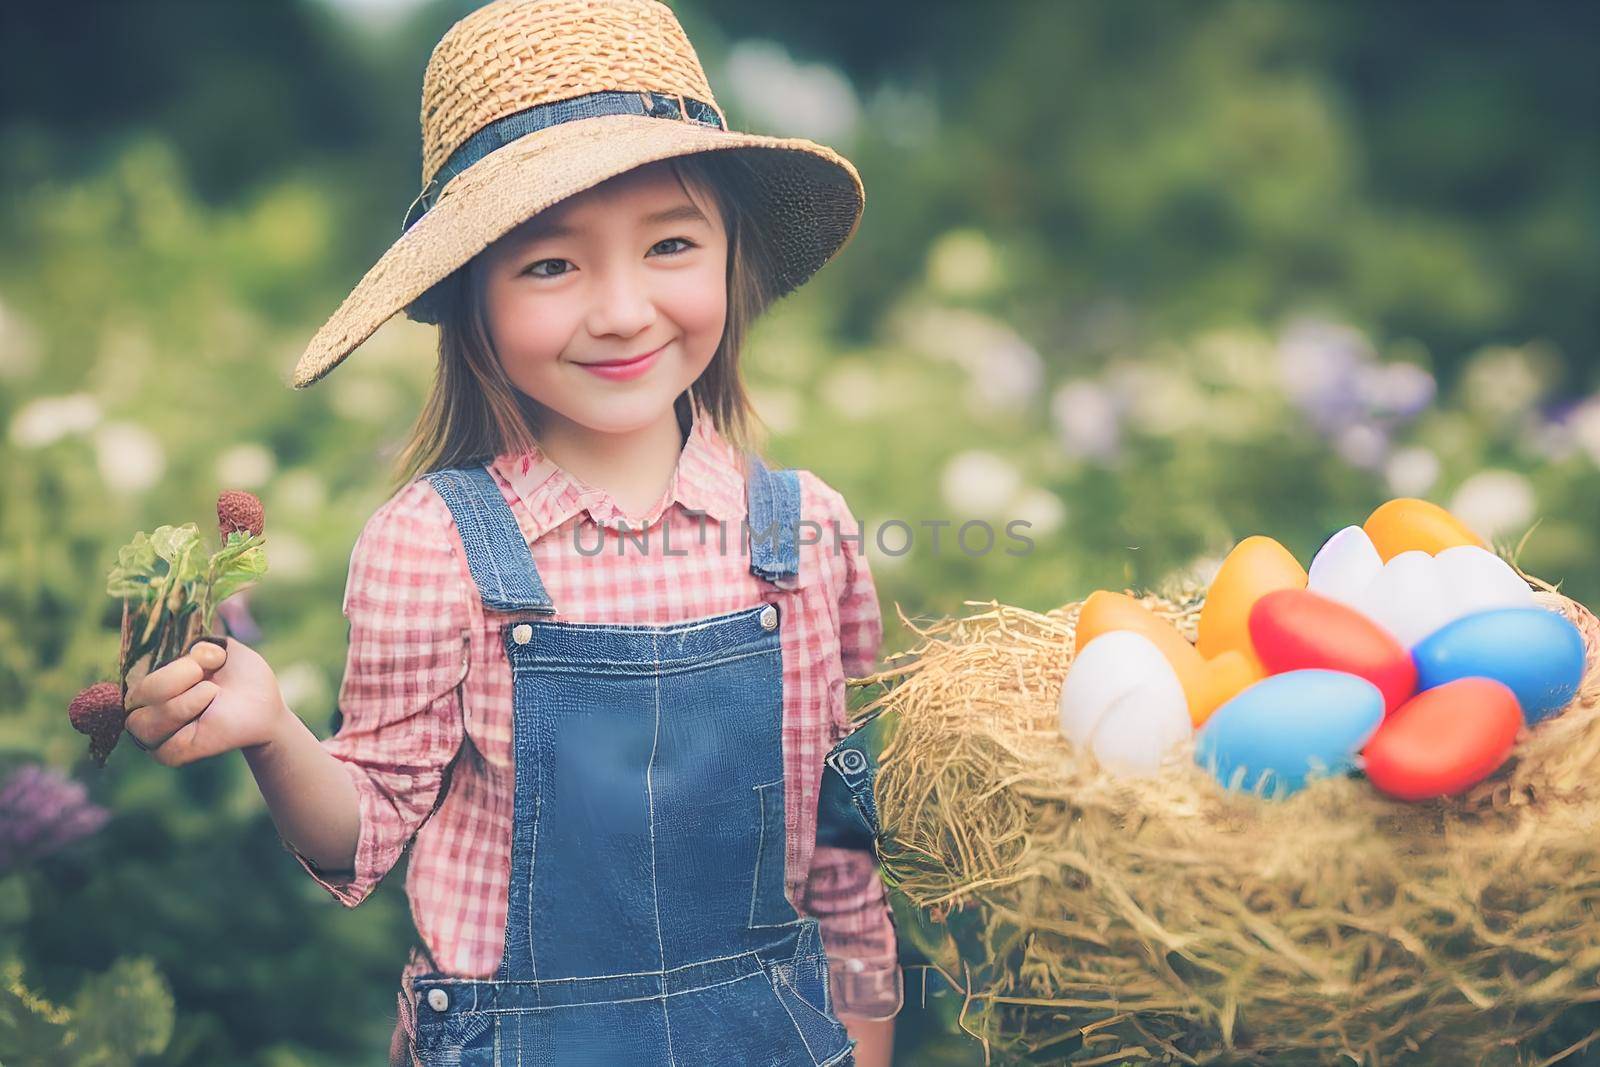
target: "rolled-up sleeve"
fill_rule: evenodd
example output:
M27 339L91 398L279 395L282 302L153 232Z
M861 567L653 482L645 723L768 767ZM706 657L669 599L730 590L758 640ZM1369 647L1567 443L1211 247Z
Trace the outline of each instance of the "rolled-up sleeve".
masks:
M460 687L467 671L471 605L464 561L447 505L424 479L409 484L376 511L363 528L352 551L343 607L349 626L349 649L337 703L343 719L336 734L321 744L345 766L359 797L360 828L352 872L323 872L285 841L285 846L317 882L348 908L361 903L395 864L441 800L446 770L464 740Z
M885 1019L895 1017L903 1003L903 979L898 962L897 937L875 856L872 852L819 845L815 850L804 893L803 910L817 918L829 961L835 1014L860 1019ZM846 677L863 677L875 670L883 637L881 611L871 572L857 539L862 529L841 496L830 490L831 502L840 535L830 550L837 551L844 564L838 611L841 664ZM842 701L833 725L835 741L851 728Z

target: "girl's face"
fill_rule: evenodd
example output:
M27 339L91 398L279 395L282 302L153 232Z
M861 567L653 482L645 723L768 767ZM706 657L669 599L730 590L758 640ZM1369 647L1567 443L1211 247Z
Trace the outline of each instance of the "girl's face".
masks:
M553 417L597 433L624 434L653 426L672 411L673 402L705 371L721 339L726 317L727 237L722 220L709 195L690 199L666 165L652 164L625 173L558 203L523 224L483 252L482 272L488 328L496 354L513 384Z

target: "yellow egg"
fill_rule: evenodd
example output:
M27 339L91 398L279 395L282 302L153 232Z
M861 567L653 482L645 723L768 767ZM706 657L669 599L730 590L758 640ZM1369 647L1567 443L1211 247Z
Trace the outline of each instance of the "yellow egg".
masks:
M1385 562L1406 551L1419 550L1432 555L1451 547L1469 545L1488 548L1483 539L1449 511L1428 501L1414 498L1398 498L1386 502L1373 511L1362 527Z
M1170 664L1183 689L1193 725L1200 726L1215 708L1261 676L1249 659L1237 653L1226 653L1214 661L1208 660L1169 622L1148 609L1134 598L1123 593L1097 590L1083 603L1076 625L1074 656L1099 635L1113 631L1131 631L1147 638Z
M1256 535L1244 539L1229 553L1212 582L1198 620L1198 651L1208 659L1213 659L1230 650L1238 651L1246 657L1251 669L1265 676L1250 638L1248 624L1251 607L1266 593L1285 588L1305 589L1308 579L1306 570L1286 548L1270 537Z

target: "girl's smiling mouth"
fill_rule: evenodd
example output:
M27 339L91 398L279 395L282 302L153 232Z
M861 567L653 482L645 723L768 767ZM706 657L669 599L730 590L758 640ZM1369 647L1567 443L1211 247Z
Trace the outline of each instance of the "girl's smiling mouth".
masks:
M657 358L667 345L664 344L658 348L642 355L618 360L599 362L579 363L584 369L610 380L625 380L637 377L645 373L655 362Z

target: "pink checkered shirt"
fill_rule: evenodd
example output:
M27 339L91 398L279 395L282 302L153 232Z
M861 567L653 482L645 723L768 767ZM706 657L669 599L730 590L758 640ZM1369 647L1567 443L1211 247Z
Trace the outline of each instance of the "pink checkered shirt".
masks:
M788 896L800 912L817 917L832 968L836 1012L842 1017L885 1018L897 1013L903 997L894 930L872 855L815 845L817 802L824 755L847 730L845 677L871 673L883 630L874 584L858 542L833 535L860 530L841 495L809 471L801 471L802 516L824 531L817 544L802 544L799 587L779 590L751 574L739 527L748 509L739 455L698 410L670 487L643 518L624 516L610 495L569 475L539 452L499 456L490 467L526 538L561 621L660 625L733 611L767 599L780 604L784 697L782 737L786 786ZM348 660L338 699L343 725L323 746L346 766L360 799L360 830L353 873L322 872L284 841L305 869L341 903L353 908L370 894L415 836L405 885L417 930L438 969L461 977L493 978L502 956L510 868L514 780L511 669L497 629L504 616L485 610L473 584L450 510L428 481L417 479L393 495L365 524L352 553L343 609L350 623ZM465 743L443 802L430 817L447 766ZM413 948L403 979L430 968L426 954ZM403 995L400 1030L408 1028Z

